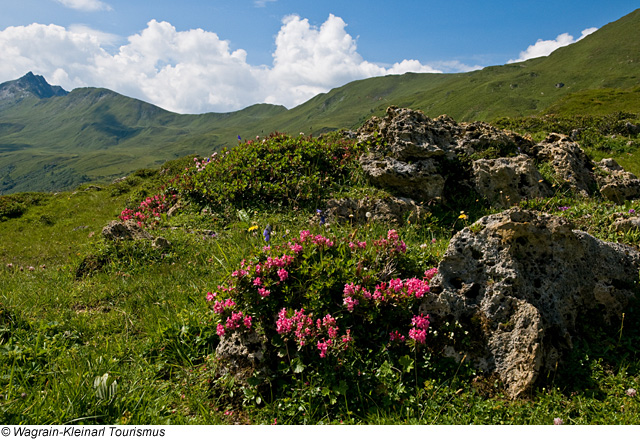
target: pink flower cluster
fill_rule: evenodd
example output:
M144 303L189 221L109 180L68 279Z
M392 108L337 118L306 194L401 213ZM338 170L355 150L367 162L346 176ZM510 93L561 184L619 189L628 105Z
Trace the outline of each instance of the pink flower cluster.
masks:
M312 317L304 313L304 309L296 310L290 318L287 317L287 311L284 307L278 314L278 319L276 323L276 331L283 336L293 332L299 348L300 348L306 345L307 339L314 335L314 323Z
M214 313L221 315L221 319L224 323L217 324L217 332L218 336L222 336L226 334L227 331L239 329L241 325L246 329L251 329L252 325L252 318L251 316L235 309L236 304L232 299L228 298L221 301L219 300L215 301L213 308ZM207 297L212 299L216 296L212 294ZM224 319L226 315L226 320Z
M309 230L305 230L300 232L300 243L310 242L309 241L316 245L320 247L330 247L334 246L334 242L328 238L321 235L313 235Z
M353 250L357 248L362 249L366 249L367 244L366 241L362 241L362 242L359 241L355 243L351 242L349 243L349 247L352 251Z
M287 311L284 307L279 313L276 323L276 330L280 335L287 336L292 336L300 349L314 340L316 341L316 346L319 351L319 356L322 358L326 357L329 349L343 350L347 348L352 341L350 330L347 330L345 334L341 337L339 335L339 329L335 318L328 314L324 318L314 321L311 314L306 315L304 309L295 310L291 316L287 318Z
M268 270L273 267L282 268L286 267L292 264L295 259L292 255L285 254L281 257L277 258L268 257L264 265L264 269ZM258 273L263 267L261 267L257 268Z
M415 341L417 344L424 345L426 341L426 337L427 331L429 327L430 321L429 322L430 315L425 316L421 314L419 315L415 315L412 319L412 327L409 331L409 338Z
M425 278L429 281L436 275L438 271L436 267L434 267L432 268L427 270L424 274L424 278Z
M279 278L281 282L283 282L287 279L289 275L286 269L282 268L283 269L278 269L277 273Z
M210 157L204 158L200 161L199 162L198 158L194 158L195 168L196 166L196 171L199 172L203 171L209 163L214 162L217 158L217 153L213 153Z
M425 272L425 277L421 280L417 278L408 279L404 281L398 278L390 280L388 283L381 283L376 286L373 294L362 286L351 283L345 285L343 292L343 303L351 313L357 305L363 303L372 302L376 305L391 302L397 303L399 301L422 298L430 290L429 281L437 271L435 268Z
M396 330L390 333L390 342L403 342L405 341L405 337Z
M302 252L303 248L300 244L296 243L289 243L289 246L290 248L296 255Z
M406 253L406 245L399 237L396 230L389 230L386 239L382 238L379 240L374 241L374 245L383 249L388 248L392 254L396 252L401 253Z
M333 241L321 235L314 235L306 230L300 232L300 239L295 239L283 246L266 247L262 250L267 255L265 260L252 263L245 260L242 261L238 270L234 270L231 274L232 279L229 283L229 287L224 287L218 286L219 290L231 292L242 286L246 279L250 280L249 286L256 289L258 295L263 299L269 297L273 292L269 289L274 285L285 282L292 277L289 267L293 265L297 258L304 250L304 244L320 247L330 247L334 245ZM268 255L279 250L284 251L279 257ZM211 300L215 297L208 294L207 299Z
M172 202L178 195L174 195L169 198L163 194L153 196L148 198L142 202L141 202L137 211L130 209L123 210L119 216L122 221L132 220L136 220L138 226L142 227L149 220L157 222L161 219L161 214L167 212Z
M249 273L247 270L241 269L242 270L237 270L233 272L232 272L231 276L235 278L242 278L250 274Z
M232 299L228 298L227 299L220 301L215 301L213 308L214 313L218 314L222 314L228 309L232 309L236 304Z

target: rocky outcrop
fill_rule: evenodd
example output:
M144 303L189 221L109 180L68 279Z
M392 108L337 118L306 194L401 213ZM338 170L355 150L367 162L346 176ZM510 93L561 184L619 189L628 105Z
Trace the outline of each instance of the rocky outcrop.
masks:
M596 182L593 171L594 165L578 144L572 141L570 137L561 134L551 133L546 139L532 147L529 154L539 162L546 162L550 164L554 172L554 178L561 183L568 184L575 192L587 197L593 192L596 187Z
M366 175L374 185L388 190L397 195L412 198L419 202L427 202L441 199L449 179L459 180L466 179L469 170L462 165L463 160L468 163L471 157L488 150L514 155L518 149L527 147L531 143L525 138L514 133L501 130L481 122L459 124L446 115L431 120L421 112L390 107L385 118L371 118L358 132L359 141L369 145L369 151L361 156L360 163ZM453 169L457 174L452 174L448 169Z
M625 233L631 231L640 231L640 217L635 216L628 218L621 218L615 221L612 226L615 231Z
M600 189L600 193L607 199L619 204L627 200L636 199L640 198L640 180L633 174L624 170L615 160L609 158L603 159L599 162L595 164L598 171L596 175Z
M402 161L390 156L380 157L375 154L366 154L359 159L362 168L372 184L378 187L392 191L396 195L413 198L419 201L428 201L441 198L444 189L445 181L437 167L437 162L432 159L419 160L411 163Z
M483 196L494 206L504 208L517 204L523 199L528 199L542 197L550 197L553 193L549 184L545 182L535 166L533 159L521 154L515 157L475 160L472 165L473 171L473 183L478 193Z
M372 117L358 132L358 140L367 146L368 151L360 157L362 169L372 184L398 196L411 198L419 202L441 201L456 190L447 190L454 186L472 188L495 207L509 207L524 199L550 196L552 183L559 188L570 188L577 194L585 196L593 195L600 191L605 198L619 203L624 200L640 198L640 180L621 169L609 169L606 164L596 166L572 138L561 134L552 133L540 143L534 143L531 139L479 122L459 124L445 115L432 120L419 111L390 107L384 118ZM536 169L545 165L547 180Z
M431 291L420 308L440 320L456 319L477 329L475 350L466 354L479 368L489 373L496 373L502 380L510 397L517 397L530 388L538 378L555 369L572 347L577 320L593 311L606 323L619 319L631 299L636 295L640 252L624 245L601 241L581 231L574 231L571 224L563 218L513 208L501 213L485 217L458 233L451 241L431 285Z
M411 199L391 197L379 198L367 198L361 199L354 199L350 198L340 199L333 199L328 201L326 212L330 222L359 224L363 224L369 221L383 222L399 224L404 224L406 221L417 222L424 213L424 209L418 205Z
M221 337L216 350L217 359L221 361L221 374L231 374L241 381L246 381L254 370L259 367L264 359L266 350L265 338L254 331L246 333L236 332L232 332Z
M148 232L140 226L133 220L122 221L114 220L105 226L102 231L102 234L105 239L114 241L131 240L147 240L152 241L152 247L163 250L171 247L171 243L165 238L161 236L154 237Z

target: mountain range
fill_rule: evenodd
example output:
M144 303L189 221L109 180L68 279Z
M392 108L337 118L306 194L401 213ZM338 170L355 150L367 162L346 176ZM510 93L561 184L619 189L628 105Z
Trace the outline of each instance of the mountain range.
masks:
M0 84L0 194L28 191L54 191L70 189L89 181L101 182L125 175L136 169L158 166L168 160L192 154L204 155L236 144L238 136L248 139L274 132L318 134L343 128L350 129L358 127L372 115L381 115L390 104L422 110L431 118L445 113L460 121L479 120L489 121L502 117L522 117L553 113L603 114L620 111L640 113L640 8L577 42L557 50L548 56L466 73L448 74L415 74L393 75L356 81L317 96L293 109L267 104L258 104L236 112L187 115L172 113L150 104L102 88L80 88L68 92L31 72L19 79Z

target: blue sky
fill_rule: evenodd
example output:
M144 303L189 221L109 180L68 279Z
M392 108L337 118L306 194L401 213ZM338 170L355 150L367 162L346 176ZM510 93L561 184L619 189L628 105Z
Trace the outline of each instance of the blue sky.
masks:
M293 107L320 93L354 80L374 76L408 72L461 72L548 54L557 47L572 43L610 22L620 18L638 7L637 1L612 0L554 1L541 0L528 2L503 1L329 0L179 0L3 0L0 18L0 82L20 77L30 70L69 90L82 86L103 87L182 113L220 112L237 110L258 102L268 102Z

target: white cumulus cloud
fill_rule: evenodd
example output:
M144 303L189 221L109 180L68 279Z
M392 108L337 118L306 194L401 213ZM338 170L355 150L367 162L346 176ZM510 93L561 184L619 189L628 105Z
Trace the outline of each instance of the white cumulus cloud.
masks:
M109 11L112 10L111 6L99 0L55 0L59 3L69 8L78 10L91 12L103 10Z
M510 63L519 62L538 57L547 56L557 49L579 41L597 30L597 28L589 28L582 31L581 37L576 40L572 35L565 33L558 35L555 40L545 40L539 39L534 45L530 45L525 51L520 52L518 59L507 61Z
M117 35L108 33L97 30L85 25L81 24L72 24L68 29L71 33L76 34L87 34L93 36L97 39L101 46L114 46L122 39Z
M256 103L265 102L293 107L302 103L316 95L354 80L383 75L411 72L434 72L438 70L414 60L404 60L386 67L366 61L357 51L356 40L346 32L346 23L339 17L331 15L320 27L312 26L308 20L295 16L286 16L275 39L276 46L271 66L257 66L247 63L247 54L243 49L232 50L229 41L220 39L216 33L197 29L178 31L170 23L151 20L143 31L129 37L123 45L117 46L118 38L80 25L65 28L60 26L36 24L6 28L0 32L0 82L18 78L29 71L42 75L52 84L60 85L68 90L82 86L102 87L155 104L163 108L182 113L224 112L238 110Z
M318 94L355 80L377 76L410 72L434 72L435 70L414 60L404 60L387 69L376 64L364 60L357 50L356 41L345 31L346 23L339 17L331 15L319 28L311 25L307 19L292 15L285 18L276 39L276 50L273 55L273 66L267 72L269 94L266 98L265 102L280 103L289 107L299 104Z

